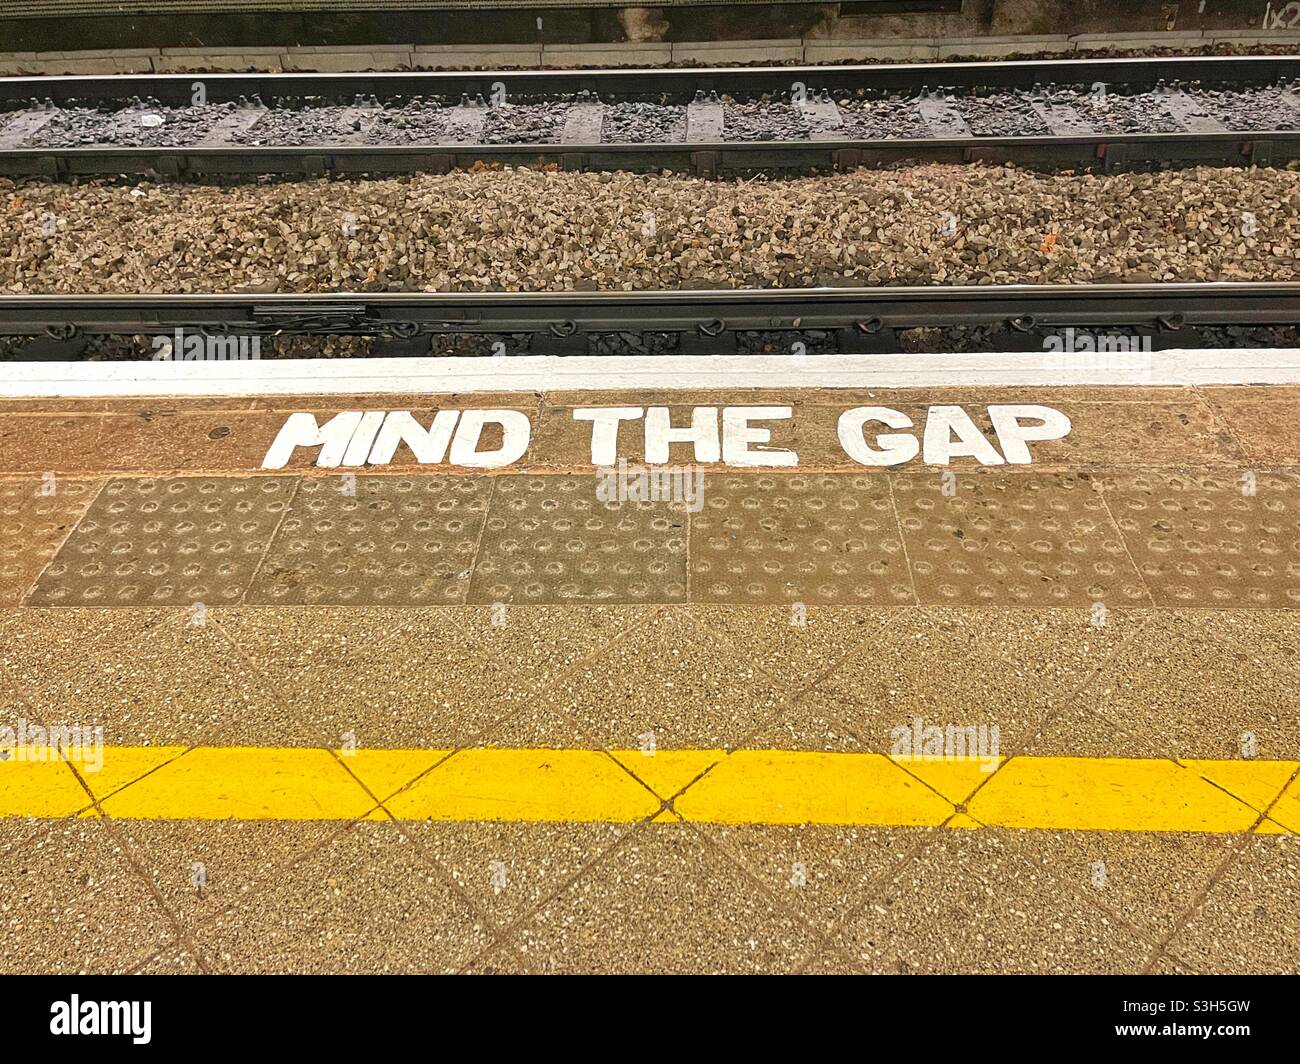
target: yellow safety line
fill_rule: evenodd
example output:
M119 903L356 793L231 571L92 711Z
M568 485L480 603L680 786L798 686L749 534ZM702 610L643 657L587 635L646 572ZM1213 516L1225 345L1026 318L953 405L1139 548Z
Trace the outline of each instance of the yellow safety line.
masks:
M959 760L895 759L877 754L782 751L662 750L655 753L569 749L365 749L348 752L306 748L202 747L106 747L94 761L34 761L21 749L0 762L0 817L54 818L75 815L149 820L343 820L390 815L402 820L555 822L630 822L650 818L733 824L802 824L1215 833L1300 833L1300 763L1294 761L1031 757Z

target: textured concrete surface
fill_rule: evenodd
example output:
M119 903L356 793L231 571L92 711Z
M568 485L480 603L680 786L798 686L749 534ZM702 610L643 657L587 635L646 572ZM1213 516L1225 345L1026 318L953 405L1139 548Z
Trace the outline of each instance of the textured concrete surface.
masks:
M874 395L794 393L801 465L791 470L707 468L702 505L598 501L589 456L571 433L540 432L518 466L488 473L444 465L357 469L351 493L339 471L298 463L271 475L256 466L289 411L331 409L319 400L185 404L146 420L124 403L6 404L0 412L29 447L0 483L0 685L5 725L99 727L111 755L102 766L0 764L0 909L5 971L239 971L1300 972L1300 719L1293 694L1300 685L1300 484L1288 411L1295 389L1079 389L1058 400L1076 425L1067 439L1034 445L1034 465L983 469L957 458L954 495L930 466L869 469L832 461L835 411L876 401L916 412L935 402L1053 401L1022 392ZM989 772L969 761L884 760L916 723L998 730ZM874 758L864 791L811 775L801 791L795 754ZM288 751L267 765L315 767L221 794L203 766L250 766L266 750ZM846 824L893 788L937 818ZM215 426L239 414L241 447L205 452L187 418ZM1065 779L1096 795L1133 777L1144 807L1069 798ZM534 417L628 398L516 397ZM19 769L38 780L65 817L24 813ZM1173 828L1199 800L1218 818L1205 831ZM1050 827L997 826L1032 813L1036 785ZM527 802L575 811L568 820L530 819ZM699 403L755 401L702 393Z

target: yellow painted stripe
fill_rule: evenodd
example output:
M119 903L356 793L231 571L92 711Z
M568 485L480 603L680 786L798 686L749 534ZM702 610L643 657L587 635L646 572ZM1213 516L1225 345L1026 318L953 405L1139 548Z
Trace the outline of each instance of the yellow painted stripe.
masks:
M68 816L89 805L91 800L68 766L58 761L7 761L0 761L0 817L30 817L56 818Z
M982 824L1026 828L1050 827L1071 830L1229 832L1247 831L1258 818L1258 811L1189 768L1161 759L1035 758L1011 758L967 806L971 817ZM1250 779L1263 784L1271 799L1281 792L1296 764L1252 761L1239 763L1251 767Z
M1271 817L1254 830L1264 833L1300 832L1300 763L1293 761L1230 761L1047 757L1018 757L1003 761L899 761L881 755L785 751L662 750L650 757L638 751L479 748L459 750L387 749L330 752L313 748L106 747L101 766L20 759L0 760L0 817L98 816L78 775L107 815L124 819L343 820L389 815L406 820L554 822L631 822L660 815L664 800L672 800L672 814L686 821L734 824L817 824L1116 831L1236 833L1253 829L1265 809Z
M882 756L871 754L811 753L771 751L739 751L721 763L675 801L674 810L685 819L705 822L789 824L808 823L938 826L955 812L954 805Z
M316 748L196 748L101 799L102 810L110 817L132 819L333 820L355 819L374 807L375 802L331 753ZM83 775L97 799L102 794L94 773ZM104 768L111 767L117 748L105 749Z

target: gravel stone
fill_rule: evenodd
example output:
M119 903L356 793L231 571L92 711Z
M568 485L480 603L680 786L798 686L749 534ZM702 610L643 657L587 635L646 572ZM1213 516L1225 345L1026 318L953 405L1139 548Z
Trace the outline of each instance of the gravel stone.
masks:
M215 106L175 108L143 105L113 112L87 108L73 108L56 111L45 125L28 138L26 145L34 147L86 146L98 144L132 147L180 147L194 144L206 138L216 123L235 109L234 103Z
M368 144L397 145L415 143L437 143L446 129L446 109L433 102L421 101L408 101L401 109L387 109L377 114L365 133Z
M566 114L569 106L568 102L516 103L507 102L489 110L485 119L480 142L484 144L548 144L557 143L563 130Z
M282 97L251 127L233 135L234 143L275 146L363 143L400 145L438 142L448 131L448 116L455 101L435 96L381 102L374 95L348 104L319 97ZM167 108L153 100L133 100L116 110L80 107L59 108L22 146L54 148L106 144L153 147L186 147L207 139L217 124L240 106L235 103L209 104L202 107ZM1072 105L1100 133L1179 132L1182 128L1162 92L1093 96L1088 86L1047 87L1051 100ZM1279 86L1202 88L1195 83L1184 92L1227 128L1240 131L1300 128L1300 109L1295 92ZM559 142L570 105L586 96L522 97L489 109L482 96L475 101L485 109L482 144L551 144ZM603 140L610 143L683 142L686 131L686 107L665 98L604 100ZM806 141L811 133L803 113L779 94L737 99L723 97L726 141ZM1043 89L948 96L977 136L1046 135L1050 132L1032 105ZM866 98L861 93L838 100L845 138L922 138L931 135L912 98L902 94Z
M915 100L892 96L880 98L850 99L836 101L843 124L844 138L849 139L902 139L925 138L931 136L928 126L917 110Z
M1245 92L1230 90L1188 90L1188 95L1200 102L1209 114L1228 128L1236 131L1300 129L1300 110L1289 104L1281 89L1275 87ZM1292 99L1300 99L1293 94Z
M724 96L724 116L723 133L725 141L782 141L805 140L809 138L809 130L802 113L788 103L758 100L745 102L738 102Z
M974 134L978 136L1039 136L1050 135L1050 130L1042 119L1032 108L1030 97L1021 93L997 93L985 96L956 97L956 104Z
M563 172L508 167L368 180L319 180L235 185L101 181L76 184L0 180L0 290L7 292L154 292L638 290L685 287L1034 283L1296 279L1300 236L1300 170L1205 168L1150 173L1048 175L1002 166L928 165L784 180L714 181L685 176ZM50 214L57 234L46 236Z
M1155 93L1145 93L1130 95L1108 92L1102 97L1079 91L1061 94L1055 97L1059 101L1072 104L1098 133L1180 132L1184 128L1169 112L1163 97Z
M271 109L250 128L234 136L234 142L264 146L323 145L332 144L366 135L377 114L356 115L353 108L331 105L299 109Z
M604 115L602 133L602 141L606 143L641 143L652 142L679 143L685 141L687 121L685 107L633 102L615 104L608 107Z

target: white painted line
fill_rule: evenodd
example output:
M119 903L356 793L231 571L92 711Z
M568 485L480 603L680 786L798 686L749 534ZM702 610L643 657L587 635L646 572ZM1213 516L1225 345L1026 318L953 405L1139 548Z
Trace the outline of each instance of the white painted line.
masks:
M698 389L967 387L1006 386L1300 384L1300 349L1206 349L1134 353L1009 353L770 356L559 357L543 356L248 360L243 361L27 362L0 364L0 398L265 396L269 395L434 394L613 389L677 390Z

